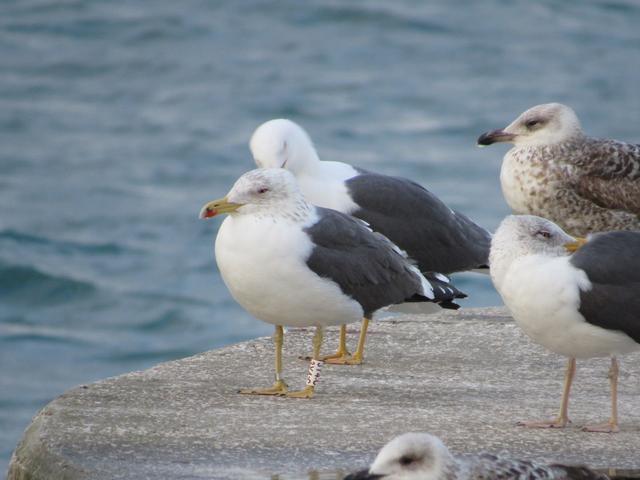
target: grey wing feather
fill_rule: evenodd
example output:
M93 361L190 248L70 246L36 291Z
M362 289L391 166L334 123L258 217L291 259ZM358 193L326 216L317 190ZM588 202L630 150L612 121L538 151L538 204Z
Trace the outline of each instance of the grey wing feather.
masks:
M305 229L314 244L311 254L307 261L309 268L322 277L328 278L338 284L343 292L353 298L361 304L366 316L385 306L410 301L434 301L438 303L451 304L454 298L461 298L466 296L449 284L450 289L440 291L434 288L435 299L425 298L420 277L407 258L384 236L370 231L360 220L330 209L317 208L320 218L315 224Z
M476 463L469 475L470 480L608 480L607 476L582 466L567 466L559 464L547 465L525 460L514 460L509 458L488 454L482 454L477 457Z
M423 187L408 179L383 175L360 170L360 175L347 180L347 187L354 202L360 207L353 215L366 221L377 231L386 236L408 253L416 262L421 271L436 271L446 273L469 270L487 266L491 239L491 234L461 213L453 211L434 195Z
M621 210L640 215L640 145L631 144L610 140L591 140L582 151L579 151L575 163L579 168L568 172L572 184L577 193L581 196L604 208Z
M592 285L590 290L580 292L580 312L589 323L608 329L622 331L640 343L640 232L621 231L596 234L570 258L571 265L585 271Z

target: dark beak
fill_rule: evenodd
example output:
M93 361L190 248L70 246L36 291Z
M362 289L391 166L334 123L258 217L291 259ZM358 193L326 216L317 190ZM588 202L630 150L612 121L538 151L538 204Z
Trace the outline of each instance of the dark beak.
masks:
M494 143L504 142L508 142L514 140L515 134L508 133L503 130L499 129L484 133L478 138L477 142L478 146L485 146L490 145Z
M374 474L370 474L368 470L362 470L348 475L342 480L375 480L382 479L384 475Z

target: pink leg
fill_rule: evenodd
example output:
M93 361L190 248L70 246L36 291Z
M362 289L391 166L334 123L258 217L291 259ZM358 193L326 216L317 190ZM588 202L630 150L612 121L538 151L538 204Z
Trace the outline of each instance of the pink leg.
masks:
M569 395L576 368L576 362L575 358L569 358L567 364L564 386L561 404L560 413L556 419L548 421L534 421L518 422L517 425L529 428L564 428L570 422L568 418L568 405Z
M609 421L603 424L591 425L587 425L582 428L583 431L610 433L614 433L619 431L617 409L617 383L619 371L619 365L615 356L611 356L611 364L609 372L609 377L611 389L611 416Z

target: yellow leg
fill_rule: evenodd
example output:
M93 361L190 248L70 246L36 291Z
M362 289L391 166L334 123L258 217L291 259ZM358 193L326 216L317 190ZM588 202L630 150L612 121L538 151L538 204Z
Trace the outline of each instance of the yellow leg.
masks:
M339 358L345 358L351 355L350 354L347 349L346 342L346 325L342 325L340 328L339 344L336 352L332 354L328 355L320 356L321 361L325 362L330 359ZM312 354L311 356L302 356L298 358L309 361L313 358Z
M317 326L313 339L313 357L311 361L312 363L316 362L321 362L319 358L320 356L320 351L323 339L323 329L321 326ZM307 399L312 397L314 393L315 388L314 384L308 385L303 389L299 391L288 392L284 394L286 396L290 398L303 398Z
M568 418L568 404L570 391L576 368L576 362L575 358L569 358L567 364L565 375L565 379L561 404L560 412L558 416L555 420L547 421L540 421L518 422L518 425L530 428L564 428L570 421Z
M283 326L277 325L275 328L274 340L275 350L275 381L272 387L267 388L245 389L239 390L239 393L251 395L281 395L286 393L288 388L286 384L281 378L282 368L282 352L284 335Z
M583 427L583 431L610 433L619 432L618 422L617 401L617 385L619 370L619 365L616 357L612 356L611 359L611 364L608 377L609 376L611 392L611 416L609 421L603 424L595 425L588 425Z
M340 357L327 359L327 363L333 364L350 365L358 365L362 363L363 359L366 336L369 324L369 318L363 318L357 347L356 352L352 355L345 355Z

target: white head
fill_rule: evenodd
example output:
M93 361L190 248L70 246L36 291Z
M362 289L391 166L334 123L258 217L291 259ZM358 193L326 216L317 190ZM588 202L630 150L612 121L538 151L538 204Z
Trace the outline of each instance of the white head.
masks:
M308 206L299 190L295 177L289 172L283 169L254 169L244 174L238 179L225 197L210 202L203 206L200 212L200 218L209 218L223 213L236 214L261 213L281 213L290 214L301 209L306 210Z
M437 437L426 433L405 433L393 439L382 448L368 471L359 472L346 477L345 479L358 480L440 480L446 478L448 471L454 467L455 461L448 449Z
M510 215L504 219L492 237L490 256L489 260L491 276L498 289L504 275L513 261L523 256L539 254L550 257L566 256L573 252L583 243L583 239L576 239L565 232L556 224L544 218L528 215Z
M524 112L506 128L485 133L478 138L478 145L482 146L500 142L510 142L518 146L550 145L560 143L583 136L580 123L574 111L568 106L558 103L549 103L535 106Z
M295 173L299 172L308 166L320 160L310 138L304 129L292 121L285 119L275 119L266 122L259 126L252 135L250 142L250 148L256 164L259 168L285 168Z

